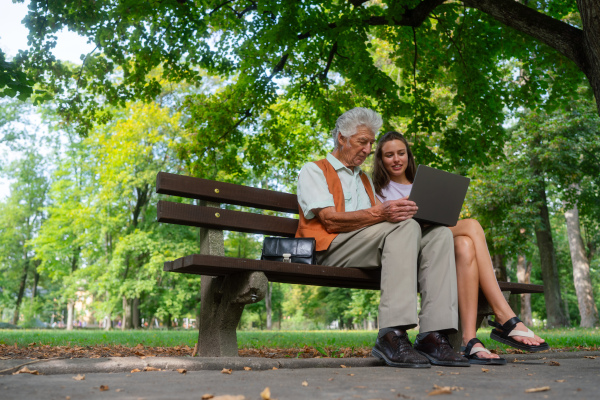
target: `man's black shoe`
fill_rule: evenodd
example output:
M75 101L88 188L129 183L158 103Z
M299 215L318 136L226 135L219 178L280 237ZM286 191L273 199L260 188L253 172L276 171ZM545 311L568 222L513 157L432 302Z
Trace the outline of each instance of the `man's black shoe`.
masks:
M393 330L382 337L378 337L375 345L372 351L372 355L380 359L384 360L387 365L395 367L412 368L430 368L431 366L427 358L423 356L413 349L410 341L405 331Z
M456 353L450 345L447 335L437 332L432 332L421 340L417 339L414 346L415 350L427 357L432 365L449 366L454 366L469 367L470 365L469 360Z

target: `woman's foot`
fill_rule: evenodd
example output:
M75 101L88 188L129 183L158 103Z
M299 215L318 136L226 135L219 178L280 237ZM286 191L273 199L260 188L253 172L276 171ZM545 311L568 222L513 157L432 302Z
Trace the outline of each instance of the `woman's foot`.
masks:
M548 344L542 339L525 326L519 318L515 316L501 324L494 321L488 321L489 324L494 327L490 335L492 339L518 349L532 352L548 350L549 348Z
M476 338L472 338L472 339L468 341L464 347L464 357L469 360L470 364L489 365L502 365L506 364L506 360L500 357L496 354L491 353L488 349L486 349L481 341ZM465 341L463 338L463 344Z

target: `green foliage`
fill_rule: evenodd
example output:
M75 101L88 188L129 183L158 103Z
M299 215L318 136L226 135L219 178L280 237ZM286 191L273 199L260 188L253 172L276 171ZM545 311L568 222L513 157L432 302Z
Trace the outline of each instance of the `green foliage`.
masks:
M417 19L415 0L374 1L369 3L314 1L286 4L276 1L193 2L172 0L146 4L133 0L105 0L82 4L62 0L48 3L32 2L25 22L30 30L31 48L17 57L38 79L40 84L57 98L61 114L82 133L89 132L94 122L105 122L111 114L104 112L106 104L122 106L135 99L151 101L160 96L165 83L184 82L198 87L215 75L222 80L212 92L187 96L184 105L188 138L178 150L194 176L231 181L249 178L252 167L260 180L274 172L288 184L291 172L305 160L303 153L317 154L336 117L344 110L359 105L373 108L382 113L388 130L392 120L404 119L407 134L415 137L413 145L422 162L463 168L489 162L490 157L499 154L506 135L502 127L504 111L523 107L554 110L568 98L573 98L584 77L572 62L549 47L499 23L493 17L459 2L444 2ZM76 67L54 59L50 52L55 45L54 33L65 27L89 39L97 49L82 57L83 65ZM582 23L575 5L559 0L528 4L532 10L581 29ZM441 99L437 98L440 85L448 88ZM265 163L264 153L271 155L275 163Z
M23 101L30 97L33 92L33 81L22 71L18 67L15 63L7 61L4 52L0 51L0 98L5 97L15 97Z

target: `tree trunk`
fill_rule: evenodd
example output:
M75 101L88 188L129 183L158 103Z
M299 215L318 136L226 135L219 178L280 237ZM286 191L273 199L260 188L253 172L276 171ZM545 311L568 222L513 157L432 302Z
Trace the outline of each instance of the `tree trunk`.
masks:
M22 302L26 285L26 282L28 274L29 264L29 260L25 259L24 267L23 272L21 277L21 281L19 286L19 290L16 302L15 309L12 322L13 325L17 325L18 323L20 307Z
M536 225L535 230L536 238L540 256L540 262L544 287L544 293L547 316L547 324L549 328L564 326L568 326L569 321L564 312L560 288L555 251L553 242L545 189L545 183L543 177L540 172L534 169L534 173L538 178L538 183L534 189L534 195L540 203L538 212L540 220Z
M272 282L267 283L267 292L265 297L266 315L266 329L268 330L272 330L272 304L271 300L272 288Z
M521 307L520 318L526 326L533 326L531 303L531 293L524 293L520 295ZM518 255L517 271L517 275L518 283L530 284L531 268L532 264L526 260L526 258L522 255Z
M123 296L123 301L122 299L123 307L123 316L122 327L121 325L122 330L132 329L132 309L131 305L132 301Z
M591 281L589 262L585 253L585 249L581 235L578 210L576 205L571 209L566 211L565 216L571 256L573 268L573 277L579 308L581 319L580 326L588 328L598 325L598 312L594 297L593 288Z
M67 304L67 319L66 330L69 331L73 330L74 318L74 303L76 303L72 300L69 300Z
M140 316L139 307L140 301L139 297L137 297L132 300L132 324L134 329L139 329L140 327Z
M600 2L597 0L577 0L577 4L582 21L583 29L583 52L585 53L587 62L584 68L580 67L586 76L594 92L598 111L600 114Z
M40 263L41 262L38 261L34 262L34 280L32 290L32 302L38 295L38 290L37 290L39 282L40 275L37 271L37 267Z
M498 281L508 281L508 276L506 266L504 262L504 258L503 256L499 254L495 254L492 259L495 274Z

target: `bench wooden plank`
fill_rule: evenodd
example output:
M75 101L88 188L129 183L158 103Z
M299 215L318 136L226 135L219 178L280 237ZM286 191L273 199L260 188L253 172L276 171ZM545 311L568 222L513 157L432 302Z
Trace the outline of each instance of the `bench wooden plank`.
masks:
M164 269L165 271L214 276L223 276L234 273L249 271L260 271L264 272L269 281L295 284L380 290L380 268L370 269L348 268L267 261L195 254L165 263ZM509 291L513 294L528 293L543 293L543 285L524 284L511 282L499 282L500 290Z
M294 237L298 226L298 220L290 218L280 217L237 211L172 202L162 200L157 203L157 216L158 222L164 222L173 224L202 227L211 229L226 230L241 232L289 237Z
M180 258L172 262L165 263L165 271L214 276L223 276L234 273L250 271L260 271L266 274L269 281L287 283L323 286L368 289L380 289L380 268L370 269L343 268L315 265L278 262L196 254Z
M162 172L158 172L156 186L156 192L158 193L203 200L220 203L244 206L296 214L298 214L298 209L297 196L293 194L221 182Z

